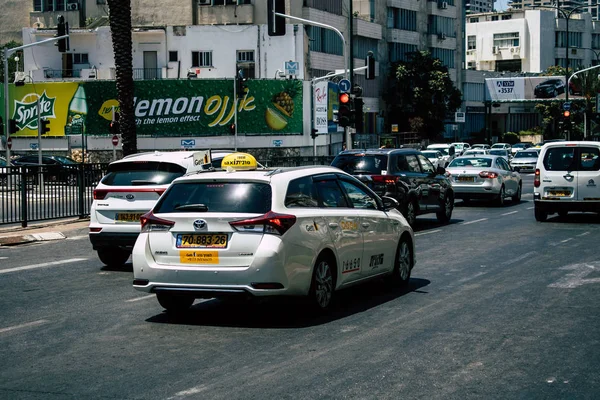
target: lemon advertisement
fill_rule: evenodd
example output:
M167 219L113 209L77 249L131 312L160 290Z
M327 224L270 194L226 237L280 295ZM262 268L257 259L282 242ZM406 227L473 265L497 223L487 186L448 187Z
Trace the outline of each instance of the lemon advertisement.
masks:
M235 113L234 80L194 80L135 81L134 106L137 135L158 137L230 135ZM86 81L31 84L17 87L9 84L10 106L9 118L15 119L19 130L14 136L37 136L38 114L49 121L50 131L43 136L85 135L109 135L109 123L119 111L115 81ZM244 94L238 98L237 132L242 135L303 134L302 80L246 80Z

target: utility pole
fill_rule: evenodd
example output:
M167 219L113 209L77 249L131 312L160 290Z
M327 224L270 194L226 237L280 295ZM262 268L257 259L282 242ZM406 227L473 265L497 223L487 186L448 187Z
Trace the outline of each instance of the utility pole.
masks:
M348 48L347 52L348 56L348 79L350 83L350 93L352 93L353 85L354 66L353 47L353 0L348 0ZM352 134L349 130L349 126L344 128L345 134L345 138L347 149L354 149Z

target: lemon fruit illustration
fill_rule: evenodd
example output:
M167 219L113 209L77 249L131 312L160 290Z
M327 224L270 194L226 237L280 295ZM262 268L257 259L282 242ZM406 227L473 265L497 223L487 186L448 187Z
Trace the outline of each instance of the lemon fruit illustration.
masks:
M286 119L276 110L268 106L265 112L265 120L270 129L277 130L281 130L286 127L288 123Z
M283 130L288 124L287 118L293 117L294 109L294 99L300 91L302 87L302 83L298 81L289 81L281 92L274 95L272 101L275 108L267 107L265 114L265 119L268 126L274 130Z

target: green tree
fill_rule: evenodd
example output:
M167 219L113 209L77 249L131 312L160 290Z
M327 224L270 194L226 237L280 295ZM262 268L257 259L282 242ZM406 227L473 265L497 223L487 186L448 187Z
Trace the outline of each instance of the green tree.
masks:
M422 138L433 139L438 139L443 131L446 118L457 110L461 104L461 93L454 85L449 75L447 67L437 58L432 58L430 53L426 51L419 51L411 54L408 61L394 64L390 72L388 88L384 95L387 106L387 125L398 124L402 131L410 130L419 134Z
M579 104L579 107L587 120L589 121L594 112L598 112L595 108L596 97L600 91L600 81L598 73L599 69L595 69L582 72L570 80L573 82L578 94L582 95L584 99L583 104ZM589 136L589 131L587 132L582 132L582 136L585 137ZM588 121L586 127L588 130L590 125Z
M0 82L4 83L4 49L7 48L9 49L21 46L22 44L15 41L10 41L0 46ZM16 63L14 57L18 55L21 56L20 52L18 51L12 54L9 58L8 62L9 78L9 82L11 82L13 77L16 70Z
M542 118L542 129L543 137L546 139L562 138L563 132L560 131L559 127L559 123L562 119L562 102L558 101L553 101L551 102L540 102L536 104L535 108L540 114ZM558 66L551 66L540 75L544 76L565 76L565 68Z
M131 0L108 0L110 19L109 21L110 25L116 71L116 79L117 97L120 108L119 129L121 136L123 147L123 155L129 155L137 152L137 145L136 128L134 112L134 89L132 51L132 25Z

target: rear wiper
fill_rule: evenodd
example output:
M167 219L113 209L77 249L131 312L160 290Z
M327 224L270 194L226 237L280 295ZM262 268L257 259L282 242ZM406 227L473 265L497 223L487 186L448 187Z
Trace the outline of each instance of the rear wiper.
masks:
M157 185L158 183L154 181L148 180L132 180L131 183L132 186L145 185Z
M178 205L173 208L176 210L185 210L204 211L208 211L208 207L204 204L198 203L200 204L190 204Z

